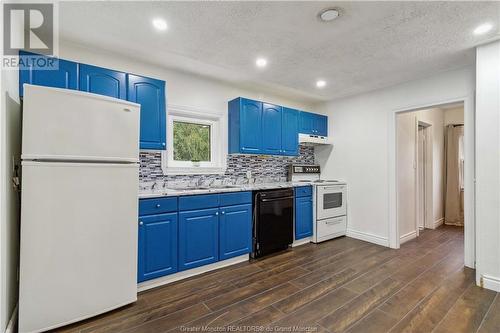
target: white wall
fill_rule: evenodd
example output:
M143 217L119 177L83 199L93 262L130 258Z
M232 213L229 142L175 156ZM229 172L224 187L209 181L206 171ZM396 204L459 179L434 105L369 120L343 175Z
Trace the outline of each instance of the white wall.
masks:
M19 217L20 203L17 192L12 185L12 179L14 166L13 162L19 165L20 161L21 137L21 114L18 87L18 70L1 70L0 109L1 113L0 120L0 211L0 331L4 332L12 315L18 299L18 281L17 276L19 260ZM13 30L13 33L21 33L23 26L17 26L19 30Z
M483 279L484 287L500 291L500 175L500 160L499 156L500 146L500 40L477 48L476 63L477 77L476 94L476 125L478 129L476 133L476 228L477 240L476 255L477 279Z
M324 105L324 113L329 115L329 131L332 135L334 146L331 154L318 150L317 157L327 178L345 179L349 183L348 225L350 234L360 236L366 239L389 245L390 221L395 221L395 179L391 179L390 174L395 174L394 140L394 111L408 110L427 107L468 97L470 102L474 93L474 68L464 68L423 79L355 96L332 101ZM391 239L397 236L391 228Z
M416 199L415 193L416 188L415 165L415 130L416 114L411 112L409 113L398 114L396 122L397 128L397 168L398 186L397 190L398 198L398 206L397 213L399 224L399 236L402 237L410 234L416 231L415 225L416 221L415 217L416 213L415 201Z
M131 57L88 48L65 41L61 41L59 46L61 58L137 74L165 80L167 85L167 103L185 107L191 107L219 114L227 114L227 102L239 96L266 101L272 103L301 109L314 111L314 106L301 100L294 100L288 97L267 94L261 90L251 90L240 88L222 81L218 81L187 73L138 62Z
M397 115L397 191L398 195L397 202L398 206L397 210L399 225L399 234L405 241L410 239L416 235L416 175L415 171L416 161L416 121L422 121L430 125L431 134L432 160L432 188L430 192L427 192L432 206L431 223L434 224L442 221L444 214L444 205L443 201L444 185L444 111L438 108L401 113Z
M460 124L464 124L464 111L463 106L459 107L450 109L445 109L444 112L444 122L445 126L451 124L455 124L453 125Z

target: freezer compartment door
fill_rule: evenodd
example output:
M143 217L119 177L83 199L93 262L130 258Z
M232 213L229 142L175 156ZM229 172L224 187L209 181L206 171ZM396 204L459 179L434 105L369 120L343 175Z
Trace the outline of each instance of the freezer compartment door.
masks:
M121 162L125 161L134 162L138 161L139 145L139 131L140 105L104 96L70 90L29 85L24 86L22 159L109 161Z
M135 301L137 296L137 284L138 198L138 168L136 164L96 164L23 162L22 204L21 219L19 317L20 332L39 332L91 317Z

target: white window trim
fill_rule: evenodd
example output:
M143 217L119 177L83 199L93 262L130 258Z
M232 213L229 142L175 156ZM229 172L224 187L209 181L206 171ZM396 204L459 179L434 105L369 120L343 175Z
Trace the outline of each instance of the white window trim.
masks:
M227 134L225 130L226 126L225 116L214 112L183 106L169 104L167 116L167 144L166 151L162 151L162 170L164 175L183 175L206 174L223 174L226 169L227 145ZM184 161L173 161L173 120L206 124L211 126L211 162L204 162L196 163Z

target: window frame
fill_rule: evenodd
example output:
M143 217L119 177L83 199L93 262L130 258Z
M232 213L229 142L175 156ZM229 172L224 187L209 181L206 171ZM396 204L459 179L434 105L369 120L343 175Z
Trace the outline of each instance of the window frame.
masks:
M169 105L167 117L167 143L166 150L162 151L162 169L164 175L182 175L205 174L224 174L226 167L226 154L224 154L223 133L224 116L211 112L198 110L191 108ZM178 161L174 160L173 141L173 128L174 121L177 121L210 126L210 162L204 162Z

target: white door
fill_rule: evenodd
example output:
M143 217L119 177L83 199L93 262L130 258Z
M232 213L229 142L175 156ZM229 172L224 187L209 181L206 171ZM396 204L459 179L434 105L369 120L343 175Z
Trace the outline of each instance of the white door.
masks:
M38 332L88 318L135 301L137 288L137 264L138 168L137 164L46 163L23 161L20 261L19 332Z
M22 159L66 160L75 161L83 160L98 161L137 162L139 151L139 129L140 105L100 95L64 89L50 88L40 86L24 85Z

